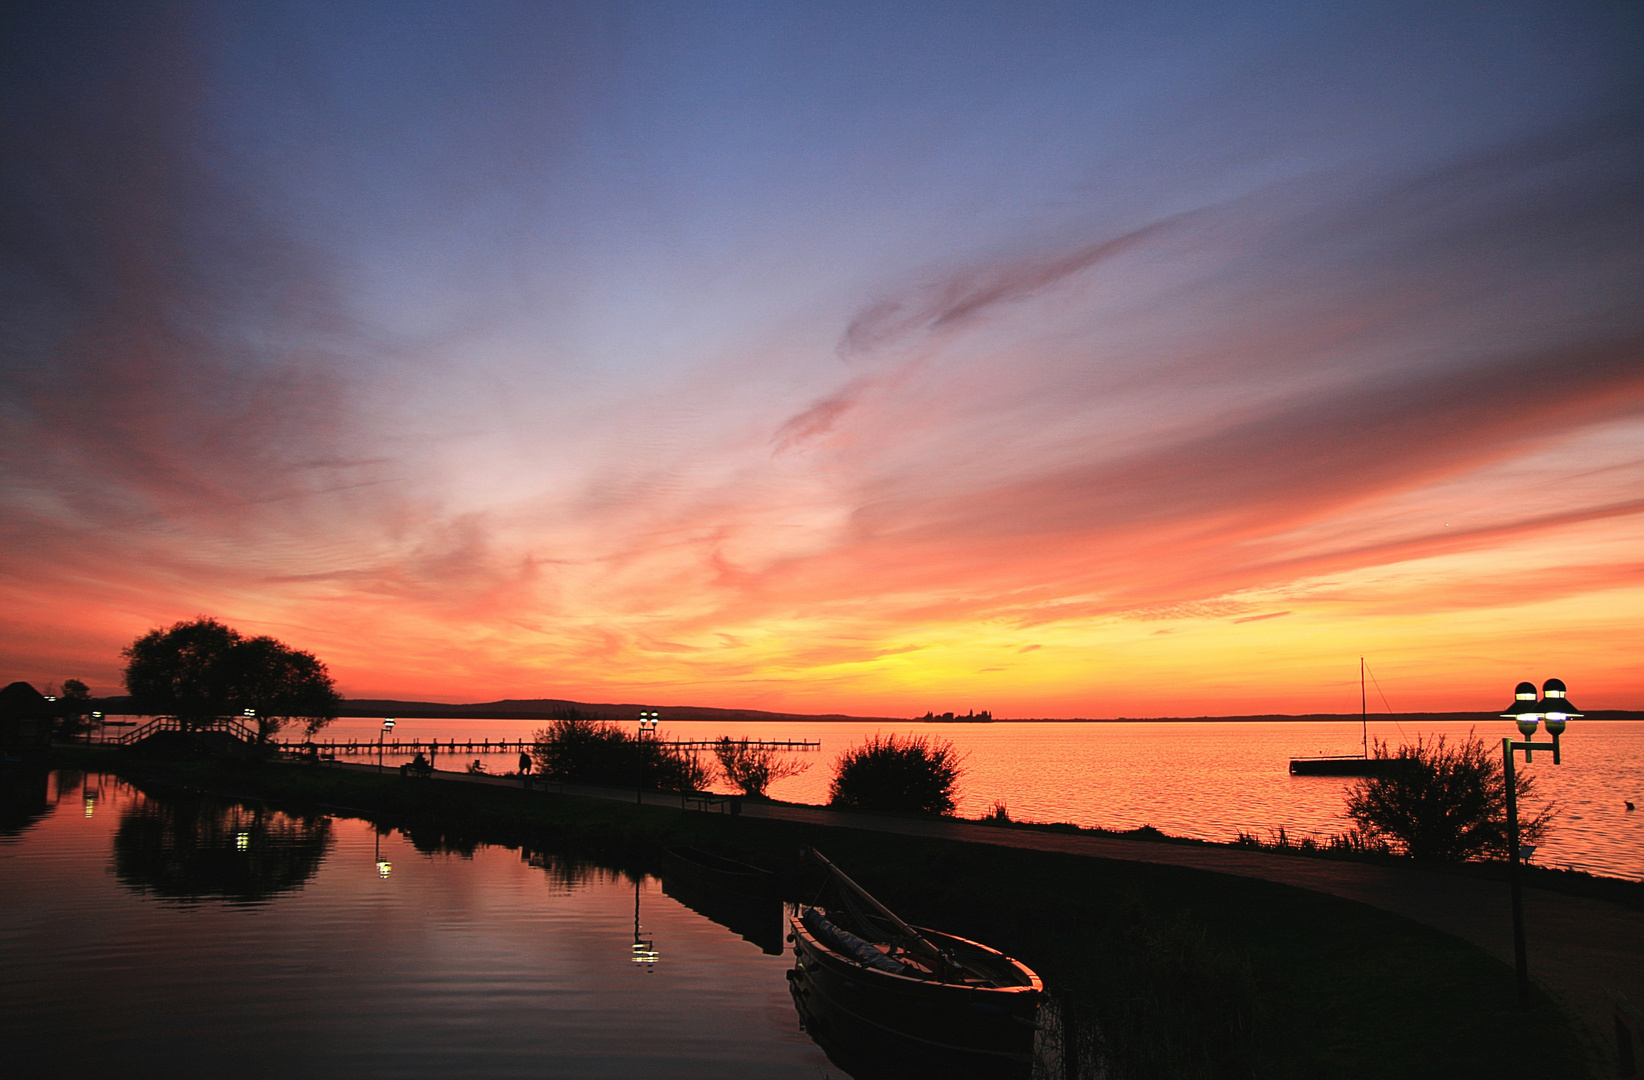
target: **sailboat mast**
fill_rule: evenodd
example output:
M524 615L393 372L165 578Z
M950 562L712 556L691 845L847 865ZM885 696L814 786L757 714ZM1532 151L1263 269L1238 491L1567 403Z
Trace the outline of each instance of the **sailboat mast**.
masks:
M1361 725L1363 741L1363 756L1368 760L1367 715L1365 688L1365 670L1364 659L1361 655Z

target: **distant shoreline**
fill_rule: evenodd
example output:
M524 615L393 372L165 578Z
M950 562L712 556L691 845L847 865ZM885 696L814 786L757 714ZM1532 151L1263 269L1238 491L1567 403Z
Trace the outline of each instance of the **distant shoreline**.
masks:
M659 710L663 720L677 722L850 723L909 725L974 726L987 724L1132 723L1202 723L1359 722L1360 713L1262 714L1178 717L1028 717L981 720L861 716L842 714L804 714L755 710L645 704L593 704L551 699L506 700L471 704L459 704L381 699L344 699L338 711L338 718L376 718L391 716L400 719L551 721L574 713L595 720L631 721L642 708ZM1379 722L1497 722L1500 718L1494 712L1383 712L1369 716ZM1595 710L1586 714L1581 722L1644 720L1644 710ZM131 711L129 698L107 698L90 701L89 706L111 716L141 715Z

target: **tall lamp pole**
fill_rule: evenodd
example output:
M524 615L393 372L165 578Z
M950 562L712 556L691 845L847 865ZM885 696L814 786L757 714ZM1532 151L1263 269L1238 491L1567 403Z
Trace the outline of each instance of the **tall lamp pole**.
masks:
M648 732L654 737L659 720L659 714L653 710L642 710L639 715L638 722L639 727L636 757L638 768L636 779L636 805L642 803L643 782L645 762L644 740Z
M1508 821L1508 848L1515 963L1519 1003L1522 1008L1529 1005L1529 986L1519 865L1520 851L1515 772L1515 751L1523 750L1528 764L1536 750L1551 750L1555 766L1560 764L1560 740L1568 720L1583 716L1569 701L1565 684L1555 678L1545 681L1540 702L1533 682L1522 682L1515 688L1515 700L1500 716L1516 721L1525 741L1517 741L1509 737L1503 739L1505 793ZM1533 738L1543 718L1552 742L1536 743Z
M383 770L383 744L385 735L395 727L395 720L392 718L385 718L382 729L379 733L379 775Z

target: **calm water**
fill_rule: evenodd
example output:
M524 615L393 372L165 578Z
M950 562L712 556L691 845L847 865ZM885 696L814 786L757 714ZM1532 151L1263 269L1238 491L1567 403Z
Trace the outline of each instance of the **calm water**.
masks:
M0 1026L10 1076L72 1075L95 1066L138 1075L225 1076L837 1077L842 1075L799 1029L784 975L790 960L770 954L664 895L657 879L485 846L468 855L419 850L400 833L379 836L366 822L320 816L309 820L199 797L152 798L109 776L0 777ZM655 962L635 962L636 942Z
M1126 829L1148 824L1175 835L1230 841L1242 830L1266 838L1282 827L1290 837L1327 836L1342 831L1346 778L1290 777L1287 767L1291 756L1360 751L1360 725L1353 722L966 724L921 724L668 722L664 713L663 736L708 740L722 735L821 740L807 773L772 786L772 796L798 802L825 803L834 759L876 732L925 734L951 740L966 757L959 812L971 818L985 814L997 800L1016 818ZM1558 804L1562 813L1535 859L1543 864L1644 879L1644 721L1571 723L1558 767L1542 754L1519 772L1534 777L1541 796ZM394 734L403 739L530 738L541 721L399 720ZM1474 729L1499 753L1499 739L1517 730L1504 721L1402 725L1371 719L1370 736L1396 746L1419 735L1461 739ZM325 738L375 740L381 721L344 719L327 729ZM492 772L516 769L513 755L486 758ZM459 766L442 757L440 768ZM1626 812L1628 799L1642 809Z

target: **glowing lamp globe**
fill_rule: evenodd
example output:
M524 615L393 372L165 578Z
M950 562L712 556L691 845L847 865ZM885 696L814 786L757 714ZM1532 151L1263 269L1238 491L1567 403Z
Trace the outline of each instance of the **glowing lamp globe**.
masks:
M1541 708L1549 733L1556 735L1562 734L1569 719L1580 718L1583 714L1568 700L1566 686L1560 679L1548 679L1543 687L1543 697Z
M1520 682L1515 689L1515 700L1500 714L1503 718L1515 720L1522 734L1528 738L1534 735L1542 715L1542 707L1537 698L1537 691L1535 685L1529 682Z

